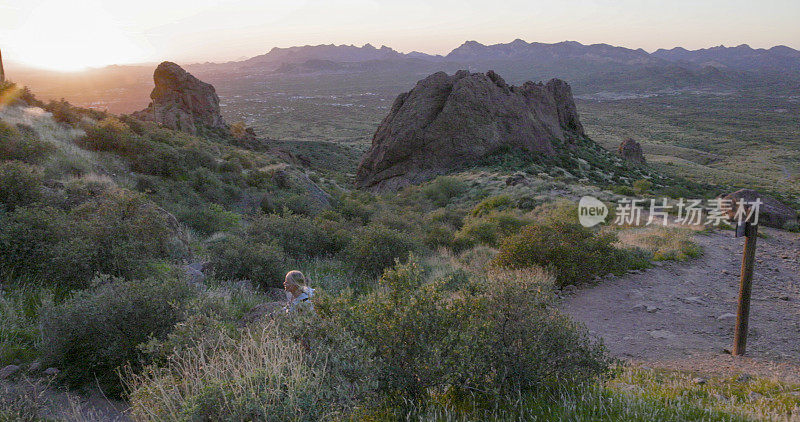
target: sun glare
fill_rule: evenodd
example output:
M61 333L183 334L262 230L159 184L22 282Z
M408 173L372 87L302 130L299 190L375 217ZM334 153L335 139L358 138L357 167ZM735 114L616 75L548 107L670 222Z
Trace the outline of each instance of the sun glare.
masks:
M111 64L126 64L145 60L144 50L103 8L101 3L79 5L61 1L46 1L30 13L26 22L14 34L16 41L13 55L8 53L8 59L36 67L60 71L76 71L91 67L99 67Z

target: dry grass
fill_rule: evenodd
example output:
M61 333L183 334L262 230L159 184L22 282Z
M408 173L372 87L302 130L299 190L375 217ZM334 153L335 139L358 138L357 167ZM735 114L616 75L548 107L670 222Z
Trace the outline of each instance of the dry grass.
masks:
M323 366L308 362L300 344L280 336L275 325L269 323L261 327L254 327L244 330L239 338L223 337L209 344L200 344L172 357L162 367L152 366L138 374L127 374L132 417L137 420L174 420L259 419L266 417L278 420L306 420L315 415L319 417L325 415L322 382L326 375Z
M635 228L622 230L618 233L619 242L622 246L639 248L652 254L652 259L656 261L670 260L675 261L684 261L698 257L702 254L702 248L692 241L692 236L695 230L686 228L664 227L656 227Z
M768 379L751 377L744 375L728 377L705 376L686 372L645 369L628 367L621 370L615 378L607 383L607 388L635 399L650 399L668 403L683 403L707 410L732 414L740 414L759 420L800 420L800 385L793 385Z

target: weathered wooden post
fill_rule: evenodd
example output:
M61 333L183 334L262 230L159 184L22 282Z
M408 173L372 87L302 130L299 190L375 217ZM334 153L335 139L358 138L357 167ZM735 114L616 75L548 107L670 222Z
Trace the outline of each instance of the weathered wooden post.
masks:
M734 345L732 354L738 356L745 354L746 347L752 284L758 228L758 224L752 224L748 221L744 221L737 226L737 237L744 236L745 238L740 278L740 284L735 332L734 337Z

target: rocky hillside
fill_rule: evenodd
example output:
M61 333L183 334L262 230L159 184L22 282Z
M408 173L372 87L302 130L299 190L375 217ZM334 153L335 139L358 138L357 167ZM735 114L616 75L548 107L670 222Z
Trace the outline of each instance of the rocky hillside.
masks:
M504 148L523 151L532 155L554 156L557 148L564 148L585 137L568 83L556 78L545 84L528 82L520 86L510 86L498 75L490 70L486 74L460 71L451 76L440 71L420 81L410 92L402 94L396 99L388 115L377 129L370 149L365 153L357 171L356 181L357 187L378 190L392 190L427 180L456 168L471 164Z

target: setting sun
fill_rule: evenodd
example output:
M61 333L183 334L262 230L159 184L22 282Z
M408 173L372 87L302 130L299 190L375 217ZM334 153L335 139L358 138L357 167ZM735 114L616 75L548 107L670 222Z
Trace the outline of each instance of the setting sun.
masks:
M104 10L101 3L92 4L83 3L79 4L57 1L44 1L20 19L21 26L11 31L12 47L7 56L18 62L35 67L61 71L73 71L113 64L131 63L144 60L142 43L137 43L112 16Z

